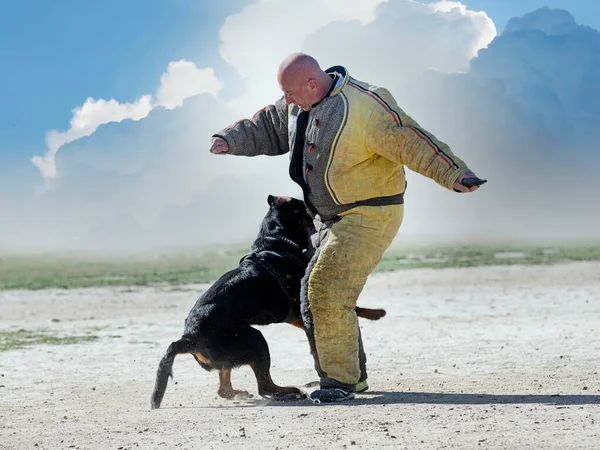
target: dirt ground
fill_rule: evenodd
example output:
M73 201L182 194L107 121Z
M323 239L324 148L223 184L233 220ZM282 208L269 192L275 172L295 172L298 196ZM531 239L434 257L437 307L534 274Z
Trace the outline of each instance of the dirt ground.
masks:
M361 322L369 363L371 389L354 401L335 405L313 405L308 401L277 403L257 398L255 381L248 367L233 371L234 388L250 390L254 399L230 402L216 396L217 373L202 371L190 355L179 356L174 365L175 382L170 381L161 410L150 410L150 396L158 363L170 342L179 338L186 315L204 286L28 291L0 292L0 330L42 330L64 336L95 335L96 341L65 345L39 345L0 353L0 449L48 448L111 449L152 448L196 449L229 448L267 449L380 448L600 448L600 262L539 266L513 266L434 270L411 270L372 275L361 298L361 306L385 307L389 314L379 322ZM285 324L261 328L271 347L273 379L280 384L301 385L316 380L304 333Z

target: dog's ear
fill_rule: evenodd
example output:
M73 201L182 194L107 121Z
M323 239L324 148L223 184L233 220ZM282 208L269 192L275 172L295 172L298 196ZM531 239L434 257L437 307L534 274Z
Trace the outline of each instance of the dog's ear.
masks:
M290 197L284 197L269 195L267 199L269 205L273 207L273 206L277 207L281 205L290 201Z

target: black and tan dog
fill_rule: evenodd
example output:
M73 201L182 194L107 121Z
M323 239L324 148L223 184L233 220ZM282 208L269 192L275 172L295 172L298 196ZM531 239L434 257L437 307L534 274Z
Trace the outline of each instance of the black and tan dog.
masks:
M160 362L151 401L152 408L159 408L164 395L176 354L190 353L205 370L218 369L220 385L217 392L221 397L250 396L247 392L234 390L231 383L231 370L242 365L250 365L257 379L259 394L264 397L279 400L297 399L304 398L305 394L295 387L282 387L275 384L270 375L270 355L267 343L261 332L250 325L265 325L273 323L286 322L302 328L299 297L301 281L309 260L307 253L312 219L307 213L303 201L292 198L268 196L269 210L262 222L258 237L253 243L251 253L241 260L239 266L223 275L199 298L186 319L184 333L181 339L172 343ZM357 315L376 320L386 314L384 310L357 308Z

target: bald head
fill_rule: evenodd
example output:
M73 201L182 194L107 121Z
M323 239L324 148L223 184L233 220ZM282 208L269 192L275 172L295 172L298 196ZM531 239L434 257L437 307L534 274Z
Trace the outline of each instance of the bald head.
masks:
M322 71L317 61L312 57L303 53L294 53L285 58L280 65L277 76L279 83L290 78L297 78L306 77L310 78L324 71Z
M332 83L332 78L323 71L316 60L309 55L301 53L294 53L285 58L280 65L277 75L278 82L288 104L293 103L305 110L310 110L313 104L318 103L325 95Z

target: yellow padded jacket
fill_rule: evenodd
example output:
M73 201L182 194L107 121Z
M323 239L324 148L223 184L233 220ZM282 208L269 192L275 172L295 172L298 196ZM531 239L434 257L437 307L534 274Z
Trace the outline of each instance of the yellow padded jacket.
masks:
M336 66L325 71L333 78L332 87L325 97L309 111L304 111L295 105L286 105L283 98L257 112L252 119L244 119L214 135L227 140L230 154L248 156L290 154L290 177L303 188L305 202L312 215L319 214L323 220L333 219L339 214L357 206L404 203L403 196L406 185L404 165L450 189L461 174L469 170L465 163L453 154L448 146L423 129L399 107L388 90L355 80L344 67Z

